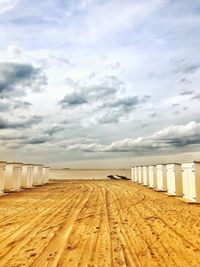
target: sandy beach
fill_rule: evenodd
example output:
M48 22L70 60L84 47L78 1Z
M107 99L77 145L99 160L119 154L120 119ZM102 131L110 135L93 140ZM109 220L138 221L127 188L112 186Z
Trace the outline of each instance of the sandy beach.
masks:
M129 181L107 181L103 180L95 181L76 181L72 180L54 183L33 189L7 195L0 197L0 266L65 266L69 267L78 266L135 266L139 267L184 266L196 267L200 265L200 205L190 205L178 199L163 194L133 183Z

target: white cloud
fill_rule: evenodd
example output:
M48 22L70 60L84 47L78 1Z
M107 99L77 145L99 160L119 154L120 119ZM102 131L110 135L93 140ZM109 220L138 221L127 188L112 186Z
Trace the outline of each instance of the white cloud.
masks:
M80 144L70 145L66 148L69 150L78 149L83 151L94 152L130 152L136 154L142 154L158 152L163 152L163 151L167 152L172 151L175 149L184 148L189 150L191 146L196 145L200 145L200 123L192 121L185 125L170 126L163 129L157 132L152 135L145 137L139 137L135 139L129 138L113 142L109 145L97 144L94 143L90 144Z

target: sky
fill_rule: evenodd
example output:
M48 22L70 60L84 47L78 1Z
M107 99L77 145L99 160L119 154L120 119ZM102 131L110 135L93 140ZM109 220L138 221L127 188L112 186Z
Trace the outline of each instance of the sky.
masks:
M200 0L187 1L167 0L52 0L0 0L0 160L47 164L52 167L87 168L130 168L132 165L200 160Z

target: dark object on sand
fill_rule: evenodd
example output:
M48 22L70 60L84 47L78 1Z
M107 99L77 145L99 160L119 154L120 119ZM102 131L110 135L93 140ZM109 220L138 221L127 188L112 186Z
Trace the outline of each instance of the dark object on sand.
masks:
M108 175L107 177L111 179L119 179L119 178L112 175Z
M131 179L125 176L117 175L115 175L121 179L126 180L131 180Z

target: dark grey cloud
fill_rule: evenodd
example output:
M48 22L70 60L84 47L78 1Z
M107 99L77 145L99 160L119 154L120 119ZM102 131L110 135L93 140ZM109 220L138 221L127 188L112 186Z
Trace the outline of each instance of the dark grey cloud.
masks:
M150 98L150 96L145 96L141 98L138 96L128 96L126 97L122 97L114 99L113 100L103 104L100 108L100 110L105 110L105 112L101 116L97 118L97 122L103 124L115 123L119 123L120 119L126 116L133 111L140 105L146 103Z
M54 134L65 130L65 127L63 126L53 126L55 127L51 127L47 130L44 132L51 136L54 135Z
M192 84L193 83L189 80L185 78L182 78L180 81L180 83L188 85L188 84Z
M190 98L193 100L200 100L200 94L197 94L192 97Z
M0 98L0 113L2 113L5 117L5 115L11 113L9 114L13 114L13 111L18 110L24 110L29 109L32 104L30 102L26 101L17 100L13 99L8 99L4 100L6 99L1 100Z
M195 92L192 90L185 90L187 89L183 90L178 94L181 95L191 95Z
M184 73L193 73L197 71L198 69L199 71L200 65L198 64L186 64L183 66L182 67L181 71Z
M42 117L40 116L33 116L28 119L19 121L10 121L2 117L0 117L0 129L17 129L21 128L23 129L28 128L34 125L35 124L37 124L41 122L42 121Z
M75 93L70 93L72 94L65 95L65 96L59 103L63 109L67 109L66 108L79 106L83 104L86 104L87 102L87 101L84 97L84 96L79 95Z
M27 109L31 107L29 106L33 105L31 103L27 101L22 101L18 100L14 102L13 105L13 109Z
M173 72L177 73L190 74L194 73L200 69L200 64L197 62L190 62L186 59L182 59L180 60L175 60L174 63L176 67L175 66L175 71ZM180 80L183 82L184 82L187 80L185 79Z
M139 104L140 102L138 96L134 96L132 97L125 97L118 99L117 99L112 102L105 104L105 106L114 107L112 108L117 108L121 107L125 109L128 109L133 108Z
M49 139L48 137L38 137L30 139L29 139L22 143L25 144L29 144L33 145L42 144L46 143Z
M150 97L148 94L142 97L135 95L130 95L126 90L124 83L119 80L116 76L110 75L101 80L101 82L95 85L85 85L83 82L83 86L78 82L70 78L67 78L67 82L69 86L73 88L74 92L66 94L63 99L59 101L59 105L64 109L69 109L74 108L85 105L87 111L92 112L93 117L96 122L102 124L119 123L121 117L127 116L130 112L134 111L137 107L149 101ZM121 96L124 94L126 96Z
M83 86L82 91L86 94L89 101L89 102L97 100L99 100L103 99L108 98L115 95L117 92L117 88L115 86L106 84L99 84L101 85L92 86L85 88Z
M27 120L26 119L26 124L24 125L28 126L28 127L33 125L34 124L40 124L38 123L42 122L43 118L44 117L40 116L35 115L31 117Z
M119 112L109 112L105 114L104 114L99 118L97 118L98 123L103 124L107 124L118 123L121 115Z
M59 105L64 109L75 107L77 107L84 104L90 104L96 101L101 101L104 99L108 99L116 94L120 87L121 83L115 76L107 76L106 79L99 84L95 85L81 85L79 82L72 79L68 77L65 80L67 84L73 88L73 92L71 93L66 94L63 99L58 102Z
M23 96L26 94L26 90L39 91L41 91L43 87L47 84L47 79L43 72L41 68L37 68L33 66L30 64L11 62L0 62L0 98L12 98L16 96L18 97Z
M124 110L129 110L129 109L133 110L137 105L142 104L146 102L150 99L150 96L147 95L141 98L137 96L131 96L123 97L116 99L115 99L111 102L105 104L104 107L121 108Z

